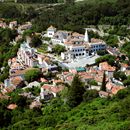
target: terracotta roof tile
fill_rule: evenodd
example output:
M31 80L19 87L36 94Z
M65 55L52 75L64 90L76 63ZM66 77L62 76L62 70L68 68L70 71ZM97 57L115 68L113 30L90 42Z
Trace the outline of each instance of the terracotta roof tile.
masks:
M17 108L17 105L15 104L11 104L7 106L8 109L13 110Z
M106 62L103 62L99 64L101 70L106 71L115 71L116 67L113 67Z

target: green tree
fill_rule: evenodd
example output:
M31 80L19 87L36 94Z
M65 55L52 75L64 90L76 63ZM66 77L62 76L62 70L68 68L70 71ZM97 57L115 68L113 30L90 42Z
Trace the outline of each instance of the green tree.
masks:
M83 95L83 101L88 102L86 101L91 101L93 99L98 97L99 95L97 90L87 90Z
M42 45L42 43L41 39L37 36L33 36L30 44L28 44L32 47L40 47L38 46Z
M77 75L74 76L74 77L71 85L69 89L68 87L68 90L67 103L70 107L74 107L81 103L83 99L82 96L84 93L85 92L84 85L81 80L79 76Z
M62 54L60 53L65 51L65 47L61 45L58 44L54 46L53 51L55 53L59 55L60 54Z
M97 51L97 54L101 56L106 55L104 54L108 54L106 50L101 50Z
M99 84L94 80L90 80L89 84L92 85L98 86L97 85Z
M127 79L127 77L124 72L120 71L115 71L113 75L115 79L123 81Z
M106 80L106 76L105 71L104 71L102 83L101 88L102 91L106 91L106 82L107 84Z
M25 74L25 80L29 82L31 82L38 79L41 75L41 71L37 68L35 68L28 70Z

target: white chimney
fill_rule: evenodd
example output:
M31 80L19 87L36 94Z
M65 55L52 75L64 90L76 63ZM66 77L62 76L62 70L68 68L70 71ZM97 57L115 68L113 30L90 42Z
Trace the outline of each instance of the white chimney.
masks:
M85 29L85 36L84 40L85 42L89 42L89 40L88 31L86 27Z

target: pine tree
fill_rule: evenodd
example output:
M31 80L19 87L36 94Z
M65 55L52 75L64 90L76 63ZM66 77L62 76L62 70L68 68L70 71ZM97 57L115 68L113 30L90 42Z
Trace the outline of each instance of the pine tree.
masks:
M82 96L84 93L85 92L84 85L81 80L79 76L78 75L74 75L76 76L74 77L71 85L69 89L68 88L67 102L70 107L74 107L81 103L83 99Z
M106 76L105 71L104 71L102 83L101 89L102 91L106 91L106 82L107 84L106 80Z

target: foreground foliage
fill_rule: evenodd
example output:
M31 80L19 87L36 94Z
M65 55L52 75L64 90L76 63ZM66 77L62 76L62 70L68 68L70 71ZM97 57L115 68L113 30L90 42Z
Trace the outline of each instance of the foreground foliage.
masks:
M29 103L26 98L22 98L18 96L12 96L14 97L18 97L17 102L21 102L21 98L23 103L24 101L24 106L20 104L19 105L17 109L11 111L6 108L6 105L10 103L14 103L14 98L11 99L9 101L5 100L1 100L0 103L0 125L3 130L7 129L12 130L10 129L17 130L15 129L24 130L47 130L47 129L51 130L55 129L62 130L70 129L73 130L77 129L78 130L82 130L86 129L93 130L129 130L130 128L130 117L129 119L130 113L130 88L128 88L118 92L118 94L112 98L108 98L104 99L98 98L97 97L96 91L88 92L85 93L84 97L84 101L79 105L77 107L71 108L62 101L61 98L56 98L47 103L43 103L42 109L35 109L31 110L27 108Z

